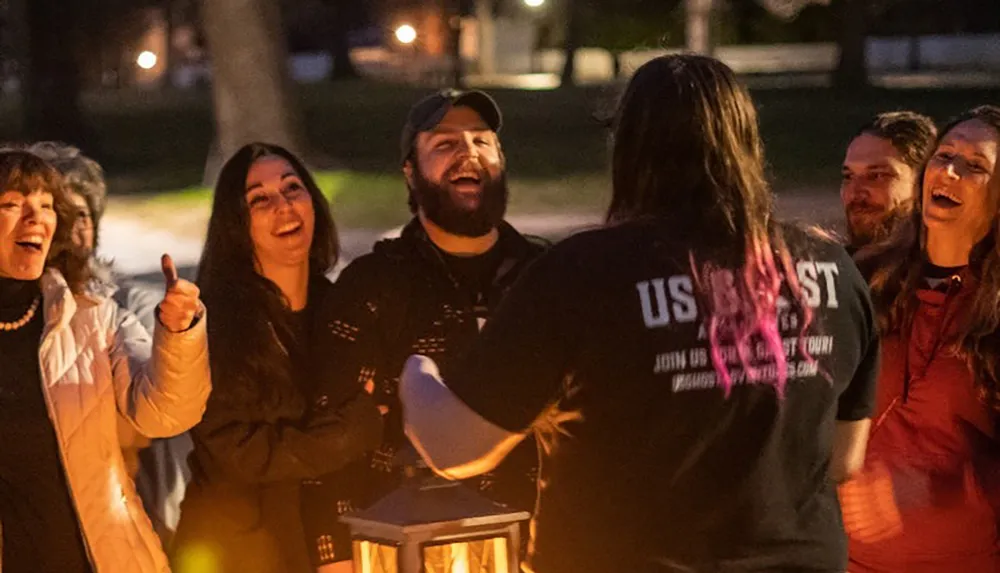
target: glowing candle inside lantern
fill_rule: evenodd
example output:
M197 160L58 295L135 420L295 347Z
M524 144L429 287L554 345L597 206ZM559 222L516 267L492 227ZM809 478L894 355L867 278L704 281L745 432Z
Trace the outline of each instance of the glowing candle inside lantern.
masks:
M496 538L492 540L493 542L493 556L495 565L493 570L500 572L505 572L509 571L507 548L506 538Z
M469 573L469 559L468 544L464 543L458 543L451 546L451 566L450 573Z
M361 551L361 573L373 573L371 560L370 547L371 543L364 541L359 544Z

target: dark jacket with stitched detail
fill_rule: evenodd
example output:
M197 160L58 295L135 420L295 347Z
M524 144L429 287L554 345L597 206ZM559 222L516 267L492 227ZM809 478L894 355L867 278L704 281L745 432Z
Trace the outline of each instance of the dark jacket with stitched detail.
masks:
M337 316L319 336L327 336L333 371L319 375L337 390L349 386L344 381L353 381L360 386L374 379L376 400L387 408L383 443L368 459L309 483L303 493L306 512L315 507L315 514L305 517L307 532L313 532L317 542L319 563L344 559L346 530L337 521L339 514L366 507L399 486L401 475L392 462L398 451L409 444L403 432L397 389L404 362L412 353L432 356L446 377L458 358L464 355L479 332L480 320L490 316L523 269L547 248L541 240L529 239L504 222L499 229L499 264L491 284L477 304L461 286L416 218L407 225L399 238L379 241L371 253L357 259L345 268L335 285L335 294L325 300L324 316ZM467 486L498 502L531 512L535 502L538 458L533 440L526 440L494 471L468 481ZM332 555L331 538L336 538L338 555Z
M342 468L381 442L382 421L373 399L358 388L343 392L338 404L327 403L313 395L317 386L315 372L322 371L328 355L314 344L315 334L325 322L316 312L333 286L321 276L310 281L309 305L302 316L300 340L283 338L274 331L274 342L285 351L287 377L250 381L213 370L215 386L202 422L190 432L195 446L190 458L192 479L181 507L182 513L171 556L173 570L178 573L206 571L253 573L305 573L313 571L310 561L310 546L303 530L301 510L301 482ZM213 342L240 344L239 340Z

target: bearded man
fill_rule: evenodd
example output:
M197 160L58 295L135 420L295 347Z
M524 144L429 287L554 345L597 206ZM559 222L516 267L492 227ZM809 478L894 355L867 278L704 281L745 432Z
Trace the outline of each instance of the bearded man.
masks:
M845 213L848 240L847 249L851 254L887 236L896 221L905 216L912 207L913 197L919 185L924 164L936 145L937 132L933 119L911 111L896 111L879 114L858 129L849 144L843 161L840 194Z
M400 485L401 471L393 462L398 451L407 447L397 393L405 358L414 353L432 356L444 372L458 363L519 274L546 247L537 240L525 237L504 221L508 197L505 159L498 136L502 123L501 111L492 97L481 91L444 90L422 99L410 110L401 138L401 161L413 218L398 238L378 242L371 253L352 261L341 273L322 316L334 317L320 336L328 337L334 372L316 373L317 399L325 404L356 392L357 385L374 384L374 394L386 412L384 445L363 462L309 484L303 491L304 520L320 571L350 571L351 547L346 528L337 522L338 514L366 507ZM534 442L527 441L495 471L473 479L470 485L493 500L519 510L533 511L536 494L537 458Z

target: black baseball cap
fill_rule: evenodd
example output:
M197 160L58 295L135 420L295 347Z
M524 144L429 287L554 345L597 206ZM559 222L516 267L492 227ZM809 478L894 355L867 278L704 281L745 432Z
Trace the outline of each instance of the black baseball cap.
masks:
M461 106L469 107L477 112L494 132L499 132L502 126L502 114L495 100L485 92L478 90L445 89L422 99L411 108L402 132L400 146L401 155L400 159L402 164L410 157L417 134L435 128L452 107Z

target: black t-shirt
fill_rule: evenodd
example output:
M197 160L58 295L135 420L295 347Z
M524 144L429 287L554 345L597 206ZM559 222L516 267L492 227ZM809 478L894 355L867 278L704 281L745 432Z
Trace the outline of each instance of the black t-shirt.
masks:
M948 279L952 277L960 275L967 266L945 267L939 266L925 260L923 267L923 272L924 280L930 288L945 291L948 289L951 283Z
M695 296L687 246L659 222L641 222L585 233L564 241L526 271L485 329L479 343L446 383L463 401L487 420L516 433L533 426L544 451L530 564L539 573L630 571L844 571L847 552L834 485L827 477L836 420L853 421L870 416L877 373L878 343L867 287L843 248L788 227L785 232L802 295L813 312L812 323L799 340L804 315L792 301L777 316L784 350L790 353L784 398L778 397L773 373L761 362L763 379L751 384L728 348L721 349L734 385L728 399L713 368L702 303ZM802 345L817 361L812 363L796 351ZM782 300L793 300L786 288Z
M496 244L493 248L482 254L471 256L465 256L453 255L435 247L443 262L450 278L458 289L468 298L470 307L482 326L489 315L489 309L486 303L485 296L490 292L497 270L503 259L503 252Z
M39 345L44 323L42 308L38 309L31 321L17 330L0 332L0 523L3 537L1 562L4 573L31 572L88 573L91 569L66 479L56 437L44 399L38 359ZM0 279L0 321L13 322L22 317L39 291L35 283Z

